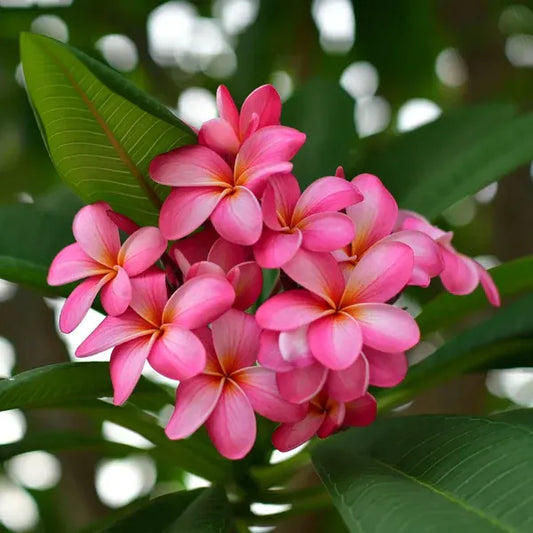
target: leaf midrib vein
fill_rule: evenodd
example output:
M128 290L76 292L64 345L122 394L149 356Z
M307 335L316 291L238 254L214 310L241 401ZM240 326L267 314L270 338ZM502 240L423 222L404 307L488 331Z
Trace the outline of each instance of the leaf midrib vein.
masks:
M71 85L81 98L108 139L118 155L130 173L137 181L146 194L151 203L158 209L162 206L162 201L147 181L144 175L141 171L133 162L124 148L115 136L103 117L100 114L93 103L62 62L46 44L42 43L42 46L65 76Z

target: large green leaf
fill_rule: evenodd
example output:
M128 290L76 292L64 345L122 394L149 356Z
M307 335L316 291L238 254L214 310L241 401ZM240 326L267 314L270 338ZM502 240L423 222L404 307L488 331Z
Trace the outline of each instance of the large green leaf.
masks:
M188 492L184 491L164 495L151 500L135 504L126 512L121 512L120 517L114 520L111 524L86 530L86 533L118 533L127 531L129 533L223 533L231 530L231 508L224 491L219 487L208 488Z
M0 234L0 277L11 281L25 284L41 289L49 290L46 280L48 269L51 262L60 249L73 241L71 226L72 218L69 214L42 209L34 205L19 204L0 208L0 226L2 230Z
M502 532L529 532L533 530L533 515L530 510L533 487L533 411L522 414L520 423L516 423L512 413L490 418L467 416L415 416L381 420L367 428L347 431L322 442L312 450L314 464L350 531L358 533L426 533L447 533L451 531L475 533Z
M51 453L55 453L61 451L85 450L89 449L96 450L107 457L122 457L128 454L134 453L139 451L139 449L131 446L115 442L111 442L106 440L101 436L87 434L79 432L33 432L26 435L23 440L8 444L0 445L0 461L4 461L18 455L33 451L39 451L43 450Z
M533 158L533 114L515 117L512 106L489 104L452 112L427 125L401 135L384 148L376 152L365 162L364 171L374 173L381 177L397 199L401 207L417 211L433 219L445 209L461 199L476 192L483 187L497 180L518 167L529 163Z
M441 328L445 328L458 321L465 316L477 311L491 308L482 288L478 287L477 291L465 296L457 296L444 292L425 305L421 313L416 319L423 335ZM527 256L491 269L490 273L496 284L502 298L513 296L533 289L533 256Z
M0 410L6 410L15 408L56 407L67 406L73 403L100 397L109 397L113 395L109 372L109 365L104 362L89 362L85 363L62 363L41 367L21 373L10 379L0 381ZM172 402L173 398L166 390L142 377L136 388L134 398L136 402L142 403L143 408L157 410Z
M132 430L140 434L156 445L154 452L163 459L198 475L214 481L225 481L229 474L229 463L218 454L204 433L198 432L186 440L172 441L167 438L157 418L144 410L158 412L164 407L173 403L174 398L167 390L143 378L142 377L126 406L118 407L96 399L112 397L112 388L109 376L109 364L101 362L88 362L86 363L64 363L42 367L19 374L13 378L0 381L0 410L36 408L57 408L73 410L87 414L99 422L108 420Z
M158 209L166 192L164 188L155 184L148 176L148 166L153 156L176 147L194 142L194 133L169 111L136 88L123 77L77 50L41 35L25 33L21 35L21 53L27 89L46 145L59 174L86 203L104 199L115 209L142 224L156 224Z
M522 366L517 364L517 358L523 364L523 356L533 365L533 312L533 292L523 297L506 307L497 310L491 317L472 328L461 333L447 342L428 357L409 369L406 379L399 386L387 390L383 389L376 392L381 410L389 409L406 402L422 391L465 372L492 367L496 368Z

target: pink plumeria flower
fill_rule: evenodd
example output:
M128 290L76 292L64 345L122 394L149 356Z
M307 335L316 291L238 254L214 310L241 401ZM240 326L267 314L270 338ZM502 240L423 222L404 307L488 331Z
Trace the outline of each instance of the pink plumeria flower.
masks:
M292 166L291 160L305 141L305 135L297 130L282 126L266 126L256 131L243 142L233 164L229 164L216 152L205 146L186 146L158 156L150 163L150 175L156 182L175 187L162 206L159 225L164 236L169 239L179 239L194 231L209 218L219 235L231 242L243 245L252 245L259 239L263 224L261 209L258 199L263 192L267 179L274 174L291 172Z
M398 227L407 230L414 230L425 233L438 244L443 263L443 269L439 276L445 288L451 293L457 295L464 295L473 292L477 286L481 284L489 302L495 306L500 306L499 292L490 275L482 265L473 259L458 252L451 243L453 236L453 232L446 232L433 225L421 215L416 212L401 210L398 217Z
M260 239L254 246L254 253L257 261L263 268L278 268L291 259L301 247L305 249L320 252L330 252L348 244L354 237L354 226L349 217L337 211L361 201L362 197L355 186L340 177L326 177L319 179L312 184L301 194L297 179L291 174L275 176L269 180L262 201L263 218L266 225Z
M404 353L384 353L363 345L361 353L348 368L340 370L331 370L320 363L313 357L307 339L307 327L280 333L266 330L262 332L258 360L260 364L277 372L277 384L282 397L294 403L307 402L323 389L334 401L349 402L365 394L369 385L384 387L393 387L403 380L407 371L407 359Z
M86 278L68 297L61 312L59 323L61 331L68 333L77 327L91 306L97 294L101 289L101 302L106 312L111 315L119 315L126 310L132 299L131 278L144 272L158 260L166 249L167 243L157 227L145 227L135 230L129 238L121 245L118 227L109 219L108 212L112 209L105 203L100 202L83 207L76 215L73 222L73 233L77 242L66 247L55 257L50 267L47 280L50 285L60 285Z
M207 251L205 246L193 249L189 240L199 241L203 232L181 240L174 244L171 250L186 280L199 275L208 273L222 275L231 283L235 291L236 296L233 307L244 310L250 307L257 299L261 293L263 281L261 269L253 259L250 247L245 247L231 243L219 237ZM206 253L201 253L200 249Z
M209 435L219 453L230 459L240 459L250 451L255 441L256 427L254 411L271 420L282 422L291 422L301 419L305 413L305 407L291 404L283 400L278 393L274 372L255 365L259 342L260 329L252 315L232 309L212 324L212 338L210 330L204 331L203 339L207 354L207 363L203 373L180 383L177 390L175 410L166 428L166 435L172 439L181 439L189 436L205 423Z
M281 112L281 100L278 93L272 85L264 85L254 90L245 100L242 106L240 114L227 88L222 85L218 87L216 98L219 117L205 122L200 129L198 136L199 144L209 147L230 162L237 154L243 142L259 129L268 126L279 125Z
M131 280L133 291L130 307L122 315L106 317L102 322L76 350L76 357L92 356L114 346L109 364L114 391L114 403L119 406L129 397L139 378L146 359L156 371L172 379L180 380L187 379L203 371L206 361L205 347L192 330L205 326L231 308L235 295L232 287L223 277L204 275L187 281L168 298L165 276L162 271L155 268Z
M340 250L333 252L347 276L363 255L370 247L383 240L404 243L412 249L414 254L414 265L408 284L426 287L430 284L430 279L436 276L441 272L443 267L438 248L432 240L423 232L408 230L392 233L396 223L398 212L397 202L376 176L369 174L362 174L355 177L352 181L364 197L363 201L351 206L347 207L346 212L355 225L355 239L347 246Z
M413 266L413 251L403 243L387 242L372 247L361 259L345 281L341 268L331 254L322 254L301 249L292 260L283 267L284 271L304 289L291 290L270 298L257 311L256 318L262 328L277 331L289 331L309 324L307 336L312 355L328 369L341 370L350 367L359 355L363 344L380 351L389 352L402 352L414 346L419 341L419 331L415 321L407 312L385 303L400 292L409 280Z
M273 433L272 442L278 450L285 452L295 448L306 442L316 435L320 438L325 438L345 426L368 426L375 420L377 412L377 405L375 399L368 393L351 402L343 403L332 399L325 393L320 393L310 401L307 414L303 419L297 422L281 424Z

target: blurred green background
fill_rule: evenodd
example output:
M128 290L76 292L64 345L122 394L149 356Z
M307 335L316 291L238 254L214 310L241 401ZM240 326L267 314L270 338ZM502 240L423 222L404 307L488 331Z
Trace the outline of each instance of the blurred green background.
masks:
M411 159L413 175L425 171L416 154L402 153L401 135L448 113L459 113L467 106L480 106L477 113L488 120L479 129L495 128L516 109L523 113L533 109L533 3L496 0L380 0L372 2L341 0L220 0L159 2L155 0L0 0L0 204L35 203L51 207L70 216L81 204L60 182L48 157L25 93L17 41L21 31L42 33L68 43L109 64L166 105L194 127L215 115L214 93L218 84L226 84L239 104L254 87L273 82L285 102L283 122L307 132L309 141L296 159L295 172L304 183L333 172L342 163L349 177L364 171L377 172L394 191L395 173L409 179ZM103 453L81 451L57 454L33 453L7 461L0 476L0 527L10 531L72 531L154 490L177 483L190 488L201 481L180 472L162 471L143 449L145 444L108 423L103 436L138 446L139 454L108 460ZM481 258L488 267L533 252L533 184L530 164L446 210L438 222L456 233L455 244L461 251ZM67 360L85 332L64 339L58 336L54 322L59 302L41 298L40 294L3 282L0 286L0 376L8 377L18 371ZM503 399L487 394L485 376L472 376L443 387L415 401L410 412L482 412ZM53 412L25 413L16 411L0 413L0 444L8 444L38 429L102 431L78 415ZM492 393L523 405L533 405L533 376L525 372L491 373L488 382ZM444 164L454 157L454 141L460 159L462 147L476 141L476 128L451 129L454 140L428 136L420 149ZM90 316L84 331L99 320ZM418 351L431 350L431 338Z

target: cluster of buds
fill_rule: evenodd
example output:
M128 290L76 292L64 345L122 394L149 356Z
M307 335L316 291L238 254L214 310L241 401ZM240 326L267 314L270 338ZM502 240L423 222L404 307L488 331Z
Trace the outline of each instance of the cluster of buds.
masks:
M226 87L220 87L216 96L220 117L204 123L198 134L199 145L182 147L156 157L149 168L152 180L173 188L161 209L159 227L140 227L102 202L83 207L73 221L74 243L58 253L49 270L48 283L55 286L86 278L67 298L60 317L60 329L69 333L79 324L99 292L102 306L108 315L78 348L75 355L85 357L113 348L109 365L116 404L122 404L131 394L147 361L159 374L177 381L176 406L165 430L170 439L185 439L204 424L217 450L228 459L241 459L252 449L256 435L255 412L280 424L272 436L274 447L285 452L318 435L321 439L344 427L369 425L376 417L376 402L367 390L369 386L390 387L402 382L407 370L406 352L420 341L416 320L392 302L407 285L428 286L433 277L440 276L445 288L455 294L470 294L480 282L492 304L499 305L498 292L488 273L476 261L457 252L451 244L452 237L414 212L399 211L396 201L376 176L363 173L348 182L340 166L335 175L321 178L301 192L290 161L306 140L302 132L280 125L281 101L273 87L266 85L250 93L239 112ZM262 269L279 269L278 279L269 295L256 309L263 285ZM129 235L121 245L120 231Z

